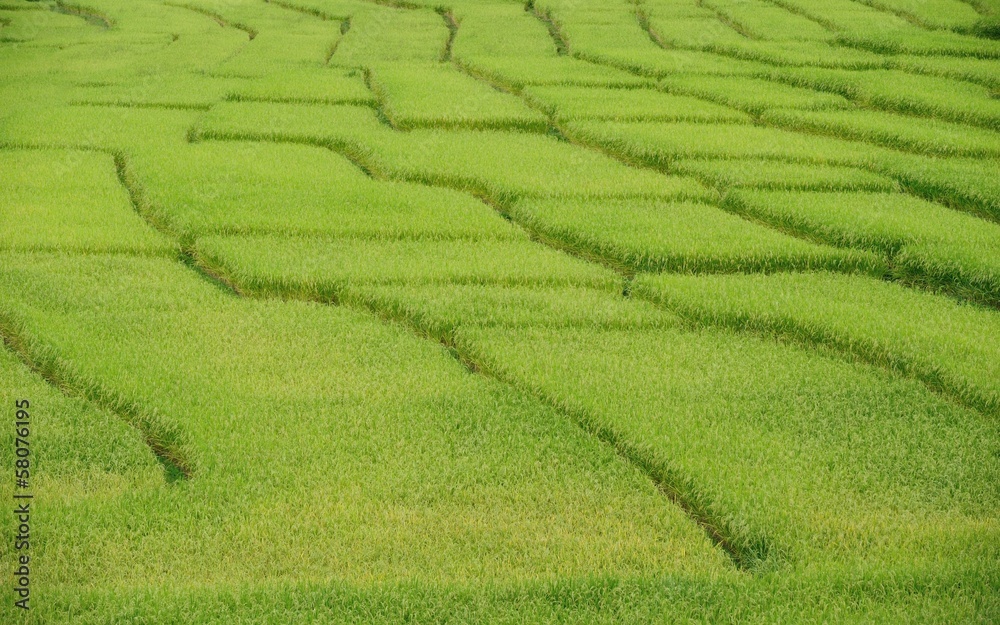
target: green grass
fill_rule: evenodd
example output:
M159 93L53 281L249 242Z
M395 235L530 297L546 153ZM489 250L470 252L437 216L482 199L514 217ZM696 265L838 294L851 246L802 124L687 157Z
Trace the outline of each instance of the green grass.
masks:
M897 54L909 54L930 56L935 55L966 57L974 59L1000 59L1000 44L994 41L938 30L930 31L914 29L883 33L873 32L839 35L838 40L841 44L877 53L890 55Z
M460 329L466 326L500 328L516 331L529 327L587 327L629 329L668 327L678 324L676 316L651 304L626 299L621 296L621 289L612 284L595 287L567 286L500 286L493 284L444 283L440 284L362 284L347 287L343 292L343 300L367 308L394 319L404 319L432 336L452 343Z
M782 561L792 570L834 570L890 562L904 570L951 570L995 558L996 524L989 519L1000 464L992 444L997 423L935 397L921 385L867 367L827 358L812 351L722 331L597 331L586 329L540 329L514 334L500 330L467 330L458 343L481 367L534 392L635 449L652 471L668 477L691 503L727 533L750 561L766 568Z
M548 112L559 121L586 120L631 121L693 121L716 122L740 122L749 120L748 116L729 107L713 105L692 97L674 95L651 89L601 89L581 87L545 86L525 88L523 92L527 99Z
M949 57L902 55L894 58L899 68L907 71L971 81L995 89L1000 88L1000 60L988 59L975 59L963 57Z
M688 317L726 327L772 333L809 344L830 346L877 365L899 371L950 395L991 416L1000 415L1000 343L1000 314L939 296L864 277L822 273L783 273L766 276L716 276L642 275L633 282L632 294L660 303Z
M201 113L191 110L104 106L43 106L30 110L19 110L7 117L0 129L0 141L8 146L20 146L120 150L128 148L159 149L165 144L179 144L184 141L193 122Z
M343 37L329 61L331 65L352 68L387 62L434 62L440 60L448 41L448 31L441 17L430 11L409 11L373 4L361 5L354 4L351 16L350 29Z
M584 622L605 624L620 623L736 621L761 625L779 623L891 623L914 619L932 621L974 621L991 618L997 611L992 591L996 583L996 572L983 565L981 574L973 580L957 575L944 576L868 574L861 579L817 575L797 576L793 581L777 576L690 580L677 576L656 576L649 579L574 579L557 583L478 588L454 585L400 584L369 588L333 583L274 584L255 588L228 588L217 592L201 589L184 592L158 589L86 593L62 592L45 606L40 621L99 624L114 618L177 624L191 622L222 625L240 619L258 622L286 622L300 620L339 623L396 623L408 619L420 622L445 622L469 620L485 623L514 623L524 620L541 623ZM72 607L73 621L62 617Z
M128 194L118 179L114 161L108 154L68 150L0 150L0 170L4 171L5 182L0 192L0 250L69 250L88 253L113 252L168 256L176 253L176 247L166 238L149 229L132 207Z
M811 0L781 0L781 5L810 18L839 32L892 32L896 30L909 30L913 27L904 19L891 13L879 10L860 2L852 0L829 0L822 2Z
M820 41L762 41L745 39L710 46L713 51L740 59L763 63L773 66L792 66L859 70L883 68L888 64L886 58L871 51L835 45Z
M201 130L204 136L216 138L293 140L341 147L354 154L370 168L387 176L426 183L447 185L487 196L498 202L507 202L522 195L622 197L636 196L648 197L707 198L713 194L694 180L632 169L604 155L546 136L512 132L420 130L396 132L381 124L370 110L353 107L299 107L269 104L227 103L213 108L202 121Z
M994 160L947 158L934 158L902 154L895 154L881 158L880 167L889 175L895 177L919 194L986 217L996 222L1000 216L1000 180L996 175L996 168Z
M972 511L967 519L930 517L901 537L884 522L889 508L866 509L864 493L883 503L887 497L913 514L913 506L929 505L905 493L928 492L916 463L937 463L952 456L955 436L989 436L968 431L988 426L976 417L932 398L923 389L869 370L806 352L727 334L697 335L678 330L596 332L592 329L530 329L514 334L499 328L485 330L460 325L456 332L458 349L477 366L534 391L612 437L621 444L638 450L644 463L681 491L682 497L721 528L748 557L767 561L819 557L838 567L876 556L861 546L876 540L879 559L901 558L918 569L929 565L911 557L914 544L943 549L935 557L964 559L962 538L947 546L945 538L957 525L968 524L968 531L984 531ZM275 245L230 245L222 262L238 268L227 275L239 287L293 295L312 290L317 283L312 267L325 276L335 264L326 265L284 242L281 256L263 252ZM807 469L817 448L859 454L839 470L811 484L767 480L764 494L754 471L774 475L768 463L805 462L795 475L817 475L816 467ZM711 488L721 462L734 462L730 480L756 484L754 497L793 497L797 504L771 499L760 507L719 500L715 493L743 493L732 482L725 488ZM891 419L898 441L887 458L877 443L852 449L852 428L868 429L870 419ZM696 460L678 469L676 454L700 456L690 447L704 433L706 447L733 451L695 471ZM678 421L637 419L629 415L669 415L684 414L687 452L675 445L660 448L663 433L677 430ZM663 371L669 358L671 374L656 379L662 391L651 396L638 390L651 381L635 372ZM777 452L771 457L734 450L750 439L755 448L792 449L804 444L799 455ZM848 428L842 433L822 433L807 425L812 418L825 423L835 415ZM779 398L783 391L795 396L808 387L816 404L800 411L795 402ZM742 415L723 430L696 425L718 421L724 411ZM732 389L737 376L745 394L734 407L732 390L722 396L709 385ZM873 465L880 469L865 473L864 492L856 491L861 474L851 474L851 467ZM806 513L822 503L833 506L820 518L807 522ZM980 469L996 464L983 450ZM768 386L747 381L747 375L769 380ZM815 393L815 383L821 378L830 389ZM947 420L949 431L933 434L925 428L941 428ZM974 506L983 503L972 494L963 500ZM773 414L774 406L786 406L780 419ZM713 364L715 357L731 364L726 369ZM936 451L927 447L928 440L944 446ZM972 481L988 489L988 477ZM945 487L938 496L959 496ZM853 527L848 538L843 535L845 522ZM813 527L806 536L796 534L805 526ZM384 312L400 315L398 304ZM760 414L763 421L745 418L747 414ZM942 422L943 411L955 416ZM973 467L953 468L964 474ZM425 309L414 315L435 315ZM726 443L712 438L724 434Z
M833 109L849 107L849 102L840 95L795 87L760 79L743 77L708 77L696 74L668 76L660 84L662 88L672 93L691 95L752 113L757 114L768 108L783 107L795 109Z
M848 191L894 191L898 189L897 183L886 177L858 168L830 165L817 165L769 160L743 160L723 159L713 160L693 158L673 161L670 169L684 175L695 176L719 187L744 187L770 189Z
M165 472L139 432L114 415L98 409L80 398L67 396L25 365L11 350L5 346L0 353L0 398L4 406L12 410L11 423L3 434L0 461L13 469L15 462L15 403L28 400L28 444L35 452L29 472L29 489L16 491L14 481L8 480L2 487L3 496L11 501L15 492L35 492L39 498L37 504L49 509L84 504L89 501L107 501L134 491L151 491L165 486ZM8 513L3 516L4 555L8 553L14 539L12 516Z
M541 132L547 130L547 120L542 114L529 108L517 97L497 90L485 83L462 73L451 65L439 63L424 64L394 63L386 66L374 66L370 71L370 84L381 102L385 114L395 127L405 130L424 127L490 129L510 129Z
M1000 105L987 87L943 77L917 75L895 70L887 70L856 72L824 69L785 68L775 72L774 76L787 83L835 92L872 107L901 113L933 117L952 122L970 124L994 130L1000 129Z
M513 91L520 91L531 85L559 85L589 87L636 87L650 84L650 80L615 68L588 63L571 57L561 56L524 59L517 57L470 57L458 56L455 61L470 73L481 77L495 84L501 84Z
M226 100L247 101L294 102L322 104L348 104L375 105L375 98L365 85L362 77L356 73L346 73L331 69L306 69L302 70L285 70L257 78L252 81L244 81L226 93Z
M152 576L161 590L188 591L231 581L234 574L257 585L310 580L363 585L421 580L426 583L523 583L591 575L640 575L666 571L727 575L726 558L682 511L665 500L646 477L563 416L511 388L469 373L442 348L363 313L299 302L252 302L233 297L176 262L162 259L7 254L0 267L3 312L33 357L50 353L70 379L154 412L184 433L194 476L169 487L48 510L45 536L34 548L38 605L49 605L58 592L87 593L145 587Z
M606 259L634 271L715 272L767 271L822 268L879 272L885 268L873 255L855 253L805 242L745 220L706 204L629 200L607 201L549 200L524 200L514 205L511 212L515 219L563 246Z
M621 279L610 271L527 241L378 241L345 239L337 240L273 236L215 237L200 238L194 246L198 257L211 272L224 277L247 293L257 295L280 295L287 290L299 296L335 300L341 290L352 284L470 284L617 287Z
M462 3L454 5L459 27L451 51L457 58L490 60L500 58L518 59L557 58L557 51L545 26L523 7L513 3Z
M909 196L898 194L789 192L742 190L733 192L726 200L735 211L831 244L875 251L886 255L893 264L892 271L902 278L924 284L992 305L1000 304L1000 249L1000 226Z
M943 156L1000 157L1000 133L994 131L938 120L867 110L823 111L806 111L786 109L767 110L762 117L770 123L799 130L813 131L845 138L870 142L896 149Z
M590 49L577 55L592 62L622 69L652 78L660 78L679 72L698 72L710 75L757 75L769 71L770 66L753 60L737 59L730 56L711 52L683 49L662 49L653 45L648 39L639 41L644 45L637 49L630 46L631 41L621 47L611 47ZM646 47L646 43L654 47Z
M831 32L817 21L762 0L712 0L701 4L705 7L714 10L741 32L756 39L788 40L792 41L807 40L826 40L831 38Z
M150 76L145 76L114 85L98 84L85 84L73 90L72 103L121 106L206 109L214 103L222 100L230 90L239 90L242 81L235 79L222 79L188 71Z
M345 158L325 148L293 144L214 142L192 144L177 149L140 153L129 161L129 172L150 211L164 226L187 239L204 234L266 233L404 239L514 239L520 234L485 204L465 194L442 188L434 188L405 182L373 180Z
M917 20L922 24L934 28L958 28L969 27L979 19L979 13L969 3L958 0L867 0L873 7Z
M1000 395L997 344L1000 298L999 0L80 0L0 0L0 400L9 426L13 399L28 396L33 408L32 610L14 609L14 507L0 515L0 622L24 625L142 623L667 623L1000 623ZM12 469L13 429L0 431L0 465ZM9 502L15 485L9 472L0 489Z
M593 144L633 161L665 168L676 160L695 158L756 159L784 159L814 164L862 164L870 160L871 156L861 144L834 138L821 137L780 129L742 124L652 123L604 122L581 121L565 123L565 131L573 138L589 144Z
M653 12L649 18L650 26L664 44L671 47L710 50L716 45L743 41L745 37L734 29L723 25L711 11L704 10L700 14L684 16L663 15Z

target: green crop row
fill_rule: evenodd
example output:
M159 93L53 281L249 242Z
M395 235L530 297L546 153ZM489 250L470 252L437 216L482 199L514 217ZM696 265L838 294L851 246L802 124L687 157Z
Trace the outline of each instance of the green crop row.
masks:
M1000 304L1000 226L917 198L900 194L858 193L829 193L739 190L727 196L727 204L737 212L760 219L777 227L797 232L831 244L866 249L886 255L892 262L892 271L902 278L921 283L995 306Z
M917 20L922 24L934 28L949 28L954 29L967 28L980 19L980 15L969 3L958 0L865 0L864 4L868 4L878 9L898 14Z
M884 272L884 265L872 255L812 244L747 221L707 204L678 203L650 200L565 200L533 199L520 201L510 209L515 219L556 244L602 259L607 259L632 271L714 272L723 271L772 271L817 268Z
M943 121L868 110L820 111L806 111L790 109L773 109L763 113L762 118L769 123L799 130L812 131L879 144L886 147L935 155L949 156L1000 157L1000 132Z
M399 181L373 181L347 159L327 149L310 146L271 143L203 142L168 150L141 152L128 160L130 174L157 221L186 239L206 233L275 233L387 239L406 238L455 239L518 239L518 232L481 201L455 191Z
M769 189L845 191L898 191L898 183L886 177L860 168L832 165L820 165L772 160L740 159L710 159L693 158L671 161L671 170L684 175L696 177L714 186L723 188L742 187Z
M28 446L44 451L31 459L35 466L29 468L27 488L17 488L13 478L0 485L0 492L11 502L14 494L37 493L38 498L33 504L49 510L60 506L85 505L89 501L108 501L127 494L154 490L165 485L165 472L139 432L112 414L97 409L83 399L67 396L30 369L4 346L0 350L0 399L11 412L11 425L0 434L0 461L13 468L17 459L15 438L20 434L15 426L17 420L26 421ZM2 534L10 545L14 543L11 523L2 528ZM17 419L17 407L24 408L27 418ZM70 529L64 521L48 530Z
M951 395L991 416L1000 413L1000 316L995 312L871 278L824 273L786 273L773 275L713 276L646 275L635 278L632 293L699 320L727 327L773 333L808 343L834 347L877 365L901 371Z
M564 123L560 128L577 142L598 147L628 161L673 171L677 163L691 159L778 160L811 165L835 165L859 167L896 179L917 195L994 219L1000 214L1000 188L993 161L980 159L938 158L904 153L858 142L754 125L673 123L632 123L577 121Z
M406 133L395 132L380 124L371 110L348 107L314 107L243 103L217 105L202 120L201 135L210 138L245 139L273 139L330 145L356 153L371 168L387 176L432 184L441 184L471 191L504 203L524 195L562 196L711 198L713 193L693 180L630 168L608 157L548 136L509 132L416 130Z
M117 177L115 164L111 156L102 153L67 150L0 150L0 169L5 172L4 184L0 191L0 250L70 250L87 253L116 252L169 256L176 253L176 246L147 226L133 209L129 196Z
M621 279L611 271L526 240L496 241L383 241L272 236L216 236L201 238L195 243L195 251L210 272L222 276L245 292L257 296L280 296L286 292L327 301L336 301L344 288L352 284L437 284L444 283L557 286L579 286L599 288L618 288Z
M850 103L840 95L786 85L762 79L734 76L726 77L706 76L698 74L679 74L665 78L660 82L661 87L669 92L693 96L756 114L768 109L779 107L795 109L835 109L849 107Z
M329 60L330 65L353 68L379 63L406 62L435 62L440 60L445 50L449 37L449 32L442 18L431 11L408 11L380 5L367 3L351 15L350 29L343 37Z
M948 121L971 124L1000 131L1000 104L986 87L957 80L933 76L916 75L896 70L881 70L857 72L814 68L784 68L773 72L773 77L786 83L834 92L873 107L904 113L934 117Z
M775 4L761 0L709 0L701 5L717 12L720 18L731 24L740 32L754 39L785 40L795 41L806 40L827 40L833 38L829 28L814 20Z
M557 85L591 87L637 87L652 84L649 80L615 68L586 62L576 58L566 56L540 57L526 59L517 57L458 57L455 62L467 72L495 84L503 85L509 91L520 92L530 85Z
M32 598L40 604L63 588L85 595L114 584L175 590L224 585L236 575L258 587L320 578L358 586L418 580L428 583L513 582L600 574L631 576L669 571L726 574L726 558L679 508L668 503L644 475L558 413L503 385L469 373L441 347L359 312L302 302L256 302L235 298L171 260L101 256L6 254L0 264L0 302L31 356L53 354L59 367L88 388L102 388L152 412L182 432L190 450L192 477L171 487L129 492L120 497L47 507L44 540L32 545L33 581L45 579Z
M863 165L872 158L865 145L834 138L820 137L784 130L744 124L642 123L576 121L566 123L562 127L569 136L584 143L596 145L630 160L666 169L675 160L693 158L759 159L763 158L796 160L814 164L836 164Z
M482 82L462 73L450 65L438 63L430 64L396 63L369 68L370 84L381 102L385 114L394 126L404 130L422 127L497 129L512 129L526 131L544 132L548 126L545 116L529 108L517 97L499 91Z
M526 87L522 93L528 100L546 111L560 122L576 120L641 121L681 121L736 122L749 121L749 116L725 106L714 105L698 99L681 95L674 95L651 89L604 89L564 86Z
M879 562L921 567L912 545L935 558L990 558L988 542L969 543L969 532L982 532L984 542L995 530L981 526L979 506L990 507L992 473L1000 469L990 449L980 449L974 462L965 455L995 427L977 416L932 397L922 386L803 350L730 334L671 329L669 320L658 328L618 330L552 325L543 314L538 327L520 313L512 321L524 325L516 334L468 300L469 291L437 299L445 284L426 293L412 277L405 286L364 285L369 278L359 274L345 299L363 302L385 316L406 318L431 333L452 333L459 352L472 365L533 392L581 420L589 428L635 454L636 461L668 485L703 518L712 519L745 564L824 562L823 567ZM205 242L214 267L241 290L263 294L322 297L312 289L345 261L326 262L331 245L306 249L292 240ZM957 491L936 481L944 472L965 477L964 489ZM881 438L859 438L873 428L895 433L889 448ZM901 533L901 522L935 512ZM809 405L800 405L802 394L808 392Z

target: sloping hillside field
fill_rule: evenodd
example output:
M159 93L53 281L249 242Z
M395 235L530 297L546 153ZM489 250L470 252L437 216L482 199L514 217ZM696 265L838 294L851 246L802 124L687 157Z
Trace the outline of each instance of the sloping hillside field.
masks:
M1000 623L1000 0L442 0L0 0L0 624L103 624L968 623Z

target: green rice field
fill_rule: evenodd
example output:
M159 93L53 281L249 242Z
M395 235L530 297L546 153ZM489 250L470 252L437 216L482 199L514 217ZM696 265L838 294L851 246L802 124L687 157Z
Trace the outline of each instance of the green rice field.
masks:
M233 624L990 624L1000 622L1000 1L991 0L69 0L0 0L0 624Z

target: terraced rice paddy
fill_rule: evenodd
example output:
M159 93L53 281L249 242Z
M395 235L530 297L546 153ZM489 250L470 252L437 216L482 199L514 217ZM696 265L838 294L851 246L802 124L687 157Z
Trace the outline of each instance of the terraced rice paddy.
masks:
M1 623L994 623L1000 615L1000 4L992 0L95 0L0 0L0 465Z

